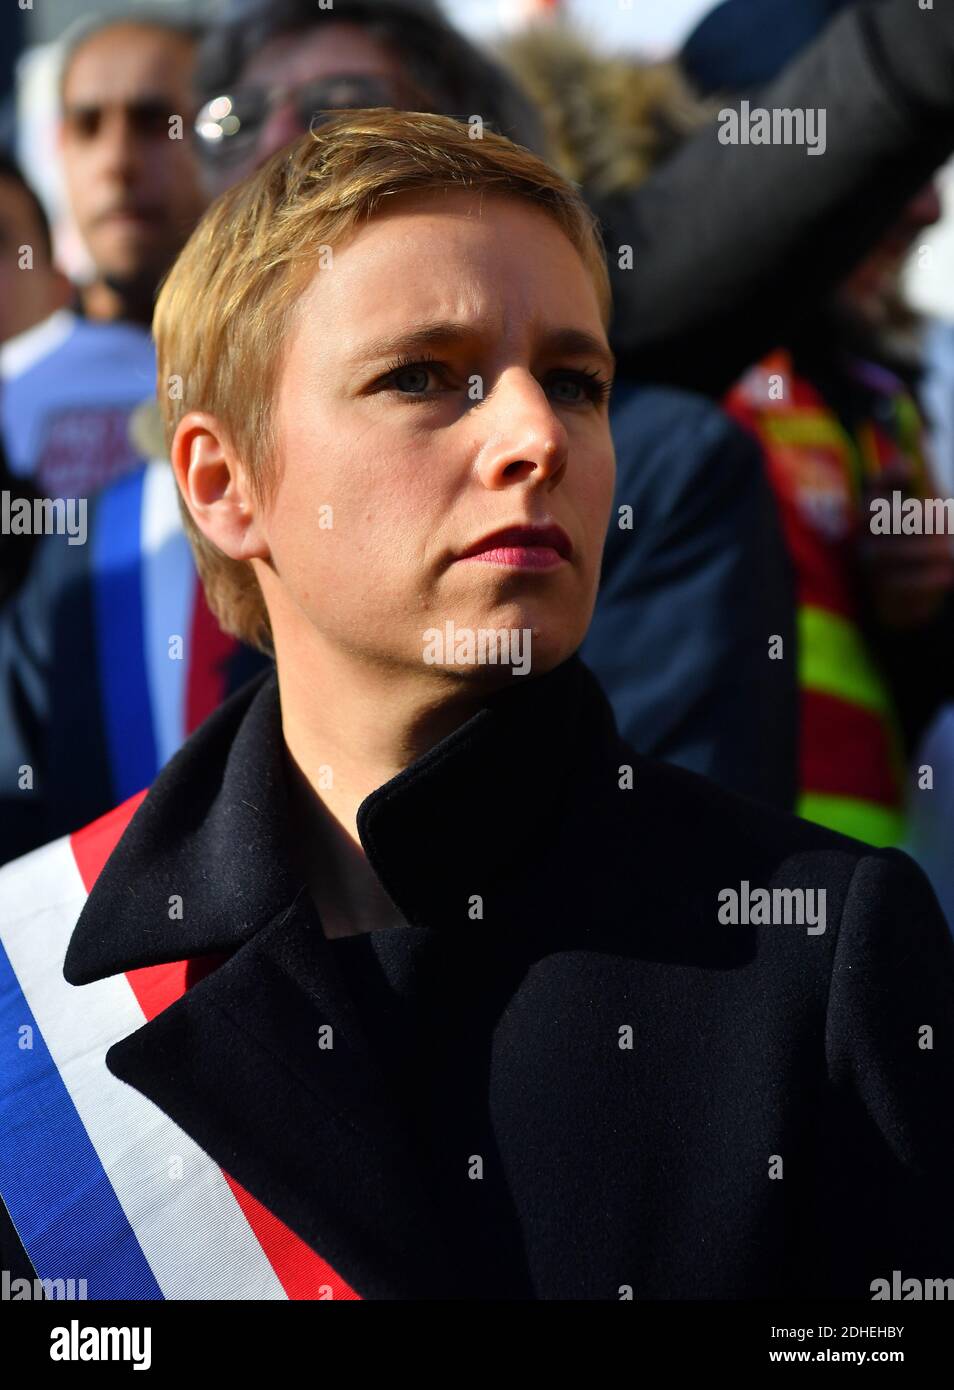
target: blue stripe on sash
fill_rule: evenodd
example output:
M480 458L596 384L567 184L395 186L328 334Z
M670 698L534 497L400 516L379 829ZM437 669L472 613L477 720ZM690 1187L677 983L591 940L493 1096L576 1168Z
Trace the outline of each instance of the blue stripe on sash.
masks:
M94 593L97 658L105 727L116 802L122 801L152 783L159 768L145 656L141 555L141 522L144 470L139 470L106 489L99 497L93 541Z
M163 1299L163 1295L43 1039L4 948L0 945L0 1192L39 1278L86 1280L88 1299ZM19 1030L26 1024L32 1029L32 1048L19 1047Z

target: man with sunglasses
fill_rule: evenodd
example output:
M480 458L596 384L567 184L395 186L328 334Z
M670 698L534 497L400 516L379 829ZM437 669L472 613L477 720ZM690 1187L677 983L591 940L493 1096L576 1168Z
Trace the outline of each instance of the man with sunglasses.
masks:
M333 9L322 10L304 0L226 0L220 22L208 30L199 51L196 81L202 104L195 123L198 150L208 190L216 194L245 177L269 157L337 109L393 105L399 109L433 111L467 120L475 116L537 153L545 153L546 139L541 119L534 105L506 73L445 21L431 0L338 0Z

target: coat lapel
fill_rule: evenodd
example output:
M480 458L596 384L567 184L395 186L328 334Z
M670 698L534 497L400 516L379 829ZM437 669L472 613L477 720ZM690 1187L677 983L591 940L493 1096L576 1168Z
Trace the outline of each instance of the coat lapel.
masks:
M143 1027L111 1047L106 1059L110 1071L159 1106L238 1182L327 1261L364 1298L453 1297L454 1277L450 1254L414 1164L407 1139L309 902L302 896L229 959Z

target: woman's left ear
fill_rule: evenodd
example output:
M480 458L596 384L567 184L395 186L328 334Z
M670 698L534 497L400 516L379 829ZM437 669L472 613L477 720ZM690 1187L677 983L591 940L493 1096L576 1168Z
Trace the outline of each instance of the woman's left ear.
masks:
M235 560L269 559L269 550L263 531L259 505L252 495L246 471L232 448L227 434L217 418L204 412L194 411L184 416L176 430L171 449L171 461L178 486L196 526L223 553Z

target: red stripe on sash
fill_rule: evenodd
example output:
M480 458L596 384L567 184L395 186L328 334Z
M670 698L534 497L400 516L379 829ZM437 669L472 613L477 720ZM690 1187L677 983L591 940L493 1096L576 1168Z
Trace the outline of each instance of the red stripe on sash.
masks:
M70 838L73 855L87 893L91 892L93 886L105 864L149 789L144 789L129 798L111 811L72 834Z
M316 1300L329 1287L335 1300L360 1300L360 1296L326 1262L223 1169L224 1177L290 1300ZM227 959L225 955L212 955L202 958L143 967L125 973L148 1022L181 996L197 981ZM86 891L90 891L146 794L145 789L70 837L73 854Z
M179 998L200 979L228 959L227 955L210 955L203 957L153 966L142 967L127 971L126 976L147 1020L150 1021Z
M185 732L190 735L223 701L226 693L226 662L237 647L237 640L223 632L208 605L203 587L197 578L193 608L185 706Z
M355 1300L360 1297L326 1262L223 1169L223 1174L259 1243L289 1298L295 1300L314 1300L325 1287L331 1289L333 1299ZM209 956L193 960L141 968L127 972L127 978L148 1021L178 998L203 975L209 973L228 958L224 955Z
M360 1300L360 1296L313 1250L223 1170L223 1174L247 1220L290 1300L315 1300L325 1288L330 1289L334 1300Z

